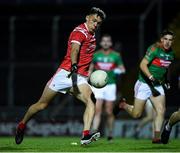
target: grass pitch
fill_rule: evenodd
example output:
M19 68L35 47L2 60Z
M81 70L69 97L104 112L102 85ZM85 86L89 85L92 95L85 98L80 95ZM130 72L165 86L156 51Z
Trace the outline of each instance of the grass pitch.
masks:
M111 143L106 140L105 138L101 138L101 139L86 146L81 146L79 142L80 141L79 137L25 137L23 142L19 145L15 145L14 137L1 137L0 140L0 152L180 152L180 139L171 139L170 143L166 145L160 144L153 144L152 145L151 140L143 139L138 140L132 139L115 138Z

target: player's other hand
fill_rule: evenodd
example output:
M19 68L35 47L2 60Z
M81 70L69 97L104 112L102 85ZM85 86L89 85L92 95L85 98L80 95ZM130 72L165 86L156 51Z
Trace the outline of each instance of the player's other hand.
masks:
M165 90L169 90L171 87L171 86L169 81L165 81L167 82L164 84L164 87L167 89Z
M161 85L160 81L154 78L152 74L149 78L149 79L154 87L155 86Z

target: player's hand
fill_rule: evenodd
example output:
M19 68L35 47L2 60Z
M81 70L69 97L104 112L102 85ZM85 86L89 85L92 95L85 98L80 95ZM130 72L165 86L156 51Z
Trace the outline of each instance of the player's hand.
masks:
M152 74L149 78L149 79L151 82L153 86L161 85L160 81L154 78Z
M77 63L73 63L75 64L72 64L71 68L71 72L76 72L78 68Z
M165 89L168 90L171 88L170 82L169 81L165 81L167 82L164 84Z
M66 77L70 78L73 74L74 73L76 72L78 68L77 63L73 63L75 64L72 64L71 69L71 73L68 73L70 74Z

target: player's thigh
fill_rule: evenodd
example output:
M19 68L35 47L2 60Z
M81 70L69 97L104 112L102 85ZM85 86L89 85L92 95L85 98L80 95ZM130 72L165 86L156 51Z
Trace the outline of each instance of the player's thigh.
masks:
M42 94L38 102L43 103L48 103L46 104L50 103L53 99L58 93L55 91L51 89L46 85Z
M105 110L107 114L112 114L113 110L114 101L106 101L105 104Z
M87 103L90 99L95 102L95 98L93 98L93 93L90 86L88 84L84 83L84 84L79 85L76 87L78 91L79 92L75 92L73 86L70 90L70 92L78 99L85 103Z
M144 110L146 100L142 100L137 98L134 99L134 104L133 113L139 116L141 115Z
M159 95L161 96L153 97L150 98L154 108L156 112L164 113L165 109L165 95Z

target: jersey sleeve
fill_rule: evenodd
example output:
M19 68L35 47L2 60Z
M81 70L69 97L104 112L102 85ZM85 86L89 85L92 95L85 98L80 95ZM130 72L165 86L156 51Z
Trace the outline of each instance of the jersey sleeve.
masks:
M151 62L155 57L157 53L157 48L155 46L150 46L147 50L144 58L145 58L149 61L147 62Z
M86 37L85 34L79 31L73 31L71 35L71 43L78 43L80 46L84 40L85 42Z
M122 59L121 54L118 54L117 59L117 65L119 66L123 65L123 63Z

